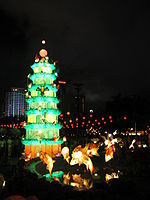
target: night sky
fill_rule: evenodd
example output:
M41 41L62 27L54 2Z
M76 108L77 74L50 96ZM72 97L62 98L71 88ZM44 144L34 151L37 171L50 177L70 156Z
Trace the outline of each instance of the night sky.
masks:
M131 95L136 94L149 96L150 90L150 36L150 9L145 1L111 1L89 0L35 0L30 1L28 0L0 0L0 19L1 23L0 35L0 51L1 59L0 88L7 88L13 86L22 87L26 87L26 77L30 71L30 65L34 63L34 58L36 53L42 47L41 40L45 39L47 44L46 47L51 58L58 61L60 79L61 78L65 80L70 84L77 83L83 83L82 92L86 96L86 100L95 108L112 97L120 93L123 95Z

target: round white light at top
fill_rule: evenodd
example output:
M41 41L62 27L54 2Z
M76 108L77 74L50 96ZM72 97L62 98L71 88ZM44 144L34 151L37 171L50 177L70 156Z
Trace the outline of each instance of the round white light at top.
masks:
M46 43L45 40L42 40L42 44L45 44Z
M47 56L47 51L45 49L41 49L39 53L42 58L43 56L43 58Z

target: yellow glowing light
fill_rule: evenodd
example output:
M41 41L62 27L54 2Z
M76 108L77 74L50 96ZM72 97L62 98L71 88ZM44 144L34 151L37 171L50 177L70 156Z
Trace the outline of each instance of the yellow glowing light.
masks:
M67 115L70 115L70 112L68 110Z
M99 156L98 152L97 152L99 148L100 147L96 147L96 148L89 149L88 148L87 153L89 156L94 156L92 155L96 156Z
M32 114L28 115L28 123L36 123L36 115Z
M99 142L99 138L95 138L91 139L91 141L95 143Z
M108 183L110 179L112 179L117 178L118 180L119 176L117 173L113 172L112 174L106 174L105 177L106 182Z
M67 139L64 135L63 140L64 143L65 141L66 143Z
M50 123L56 123L56 115L48 114L46 116L46 121Z
M69 184L71 177L69 174L69 173L65 174L63 176L63 183L67 185L69 185Z

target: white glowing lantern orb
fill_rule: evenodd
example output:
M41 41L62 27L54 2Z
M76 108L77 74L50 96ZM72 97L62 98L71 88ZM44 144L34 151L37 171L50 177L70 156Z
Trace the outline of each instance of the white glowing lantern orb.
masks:
M42 58L43 56L43 58L47 56L47 51L45 49L41 49L39 53Z
M62 154L69 154L69 148L68 147L64 147L62 150Z
M109 141L107 140L105 140L104 144L105 142L105 145L108 145Z
M42 40L42 44L45 44L46 43L45 40Z

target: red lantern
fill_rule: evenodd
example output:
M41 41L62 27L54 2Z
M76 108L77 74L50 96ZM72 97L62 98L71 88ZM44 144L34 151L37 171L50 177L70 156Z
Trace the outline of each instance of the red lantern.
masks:
M124 120L127 120L127 118L128 117L124 116Z

